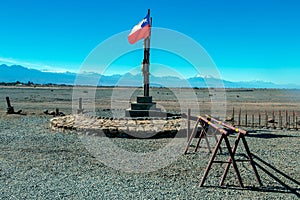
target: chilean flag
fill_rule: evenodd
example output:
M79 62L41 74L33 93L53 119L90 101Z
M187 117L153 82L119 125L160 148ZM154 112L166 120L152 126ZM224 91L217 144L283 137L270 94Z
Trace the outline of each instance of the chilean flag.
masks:
M147 16L141 21L136 25L134 26L132 30L128 36L128 40L130 44L133 44L140 40L144 38L146 38L150 36L150 17L148 13Z

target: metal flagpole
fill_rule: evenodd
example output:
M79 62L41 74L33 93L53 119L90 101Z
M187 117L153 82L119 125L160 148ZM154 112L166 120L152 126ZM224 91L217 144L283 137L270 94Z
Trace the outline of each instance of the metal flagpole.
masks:
M150 31L149 37L145 38L144 41L144 55L143 64L143 68L144 84L144 96L149 96L149 79L150 71L149 73L150 61L150 38L151 34L152 18L150 18ZM150 17L150 9L148 9L148 16Z

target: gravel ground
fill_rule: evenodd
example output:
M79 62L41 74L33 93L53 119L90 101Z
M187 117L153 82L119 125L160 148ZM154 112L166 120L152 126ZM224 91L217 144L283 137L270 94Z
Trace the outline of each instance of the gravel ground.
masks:
M168 166L152 172L142 173L130 173L108 167L98 160L93 154L89 152L77 133L64 133L54 132L49 129L50 117L34 115L22 116L13 115L9 116L2 114L0 120L0 199L130 199L243 199L298 199L300 192L300 160L299 156L300 148L300 137L299 132L276 131L271 129L258 131L250 134L247 140L252 152L272 166L288 176L287 178L256 159L255 160L282 182L280 183L260 169L258 171L265 187L259 187L247 162L238 164L245 187L244 189L239 188L235 175L231 169L225 182L226 188L217 187L224 165L214 163L204 187L199 188L199 183L210 156L205 148L201 148L198 152L179 156L177 160ZM110 138L111 142L123 149L137 153L142 152L154 152L172 141L172 139L148 139L140 140L136 139ZM227 160L228 154L217 155L219 160ZM239 148L237 154L241 155L243 148ZM295 180L290 181L289 176Z

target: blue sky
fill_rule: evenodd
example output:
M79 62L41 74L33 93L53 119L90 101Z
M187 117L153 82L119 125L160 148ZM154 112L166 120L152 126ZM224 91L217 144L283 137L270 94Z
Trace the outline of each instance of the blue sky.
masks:
M19 64L32 68L54 71L78 71L81 64L91 51L100 43L113 35L130 29L144 17L149 7L153 18L153 26L172 29L188 35L204 47L216 64L223 79L234 81L241 81L262 80L277 83L291 83L300 85L300 11L300 1L296 0L212 0L208 1L194 0L175 1L163 0L142 1L134 0L104 0L100 1L92 0L81 1L77 0L9 0L1 2L0 23L0 63ZM132 64L132 55L127 58L121 58L124 66ZM157 63L165 54L158 55L159 51L151 53ZM185 71L184 66L178 66L170 60L169 65L173 64L177 71ZM143 55L136 58L137 62L135 67L139 65ZM124 73L124 67L119 73ZM191 72L189 76L197 75Z

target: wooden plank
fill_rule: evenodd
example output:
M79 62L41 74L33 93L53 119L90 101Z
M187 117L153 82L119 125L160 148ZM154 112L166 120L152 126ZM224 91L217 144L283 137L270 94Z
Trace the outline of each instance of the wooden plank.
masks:
M186 146L184 153L185 155L187 153L191 143L196 134L198 130L199 121L199 119L196 123L194 128L192 134L191 134Z
M203 126L199 136L196 146L194 152L197 152L198 149L201 141L203 137L207 136L206 135L206 132L204 127Z
M215 122L225 127L234 131L238 133L247 134L247 131L246 131L242 129L231 126L212 117L208 115L204 115L208 118L212 120L211 121Z
M226 135L224 136L224 140L226 144L226 146L228 150L232 163L234 170L237 176L240 187L244 187L241 176L240 175L236 162L234 158L234 155L232 151L231 150L230 144L228 139ZM241 135L240 133L239 135Z
M230 166L232 162L232 158L230 157L227 162L228 162L228 163L225 168L220 181L219 184L219 186L222 186L226 177ZM233 158L235 154L238 146L241 135L240 137L240 133L239 132L237 139L236 137L235 143L232 149L232 150Z
M203 175L200 182L200 187L202 187L203 186L206 179L210 170L214 160L216 156L218 150L222 142L222 141L226 135L224 134L222 134L218 141L218 142L213 151L212 155L210 159Z
M260 186L264 186L263 185L261 181L260 177L257 171L255 164L253 160L252 155L249 148L248 144L244 136L244 135L241 136L242 140L242 141L244 145L247 155L253 170L257 180Z

